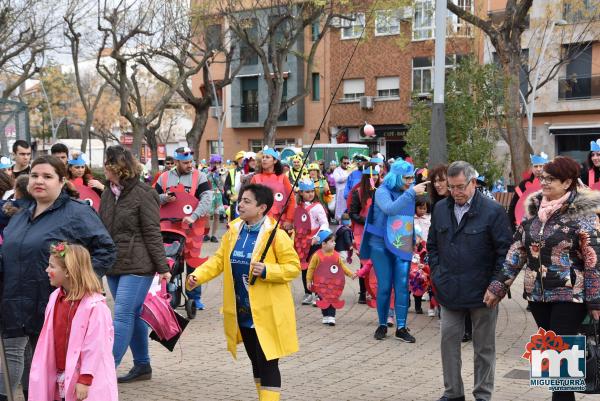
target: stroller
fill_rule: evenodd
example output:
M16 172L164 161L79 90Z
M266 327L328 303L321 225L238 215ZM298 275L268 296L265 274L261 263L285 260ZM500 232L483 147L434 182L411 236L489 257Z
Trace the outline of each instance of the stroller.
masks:
M172 276L167 288L171 298L171 304L173 308L184 306L189 319L193 319L196 314L196 308L193 301L187 297L185 287L187 267L189 266L194 268L200 266L207 258L200 257L207 219L205 216L200 218L190 226L184 225L181 220L195 210L198 200L181 189L176 191L176 201L161 206L160 213L160 227L166 254L171 271Z
M171 306L175 309L184 305L188 319L194 319L196 315L196 308L193 300L188 298L186 294L184 274L186 270L186 264L184 256L185 236L171 231L161 231L165 251L171 274L171 279L167 286L167 290L171 298Z

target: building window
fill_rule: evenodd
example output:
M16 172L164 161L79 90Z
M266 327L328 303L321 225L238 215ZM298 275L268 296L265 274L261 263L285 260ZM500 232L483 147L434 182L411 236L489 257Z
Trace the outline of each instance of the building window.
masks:
M461 36L468 37L472 36L472 25L463 20L461 20L453 13L448 10L448 15L447 36ZM466 11L474 14L473 2L472 0L452 0L456 5Z
M432 57L417 57L413 58L412 91L418 95L425 95L431 93L432 87L433 66Z
M288 138L284 139L276 139L275 142L274 148L277 150L281 151L283 149L287 147L293 147L297 144L296 143L294 138Z
M312 101L320 101L320 74L318 73L312 73Z
M565 59L569 60L565 69L566 76L559 79L559 99L564 100L570 100L596 98L600 96L599 76L592 74L593 62L592 47L592 43L580 43L568 45L563 47L565 55Z
M210 155L215 154L219 154L218 143L218 141L216 140L208 140L207 142L208 154Z
M345 79L343 82L343 86L344 94L343 99L351 101L352 100L357 100L364 95L365 91L364 79Z
M382 10L376 12L375 28L375 32L376 36L395 35L400 33L400 10Z
M563 5L563 16L566 21L570 23L576 23L589 20L596 20L600 12L600 6L596 0L582 0L576 1L570 0L572 1L565 1Z
M311 27L311 39L313 42L317 40L320 33L320 19L316 19L318 20L312 22Z
M257 153L263 150L263 140L261 139L253 139L249 140L249 150L252 152Z
M349 16L353 20L347 19L341 19L342 28L341 31L341 39L355 39L360 37L365 27L365 13L356 13Z
M255 51L244 39L240 39L239 42L241 63L244 65L254 65L258 64L258 55ZM252 19L247 22L250 26L246 29L250 40L256 40L258 35L257 26L256 20Z
M419 40L432 39L434 36L434 15L433 0L415 0L414 9L412 36L413 40Z
M286 102L287 98L287 79L285 79L283 83L282 94L282 105ZM287 121L287 117L288 117L287 113L287 109L281 113L278 118L278 121Z
M383 98L399 98L399 77L378 77L377 80L377 96Z
M289 36L289 32L292 28L287 21L280 21L281 17L277 15L269 16L269 31L273 32L271 35L271 39L268 44L268 60L271 64L276 55L286 50L286 46L288 45L286 36ZM287 53L286 55L285 55L287 60Z
M222 28L220 24L213 25L209 25L206 29L206 37L205 39L206 43L207 51L218 50L222 50L223 47Z
M242 98L241 101L241 122L258 122L259 115L258 114L258 77L245 77L241 79Z

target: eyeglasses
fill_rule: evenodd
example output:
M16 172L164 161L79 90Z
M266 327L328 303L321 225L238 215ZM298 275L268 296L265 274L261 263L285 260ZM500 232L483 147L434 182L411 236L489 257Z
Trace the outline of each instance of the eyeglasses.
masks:
M472 182L467 182L469 183L458 185L448 185L448 189L451 191L455 191L462 192L466 190L470 184Z
M550 176L543 176L539 177L540 184L549 184L553 182L553 181L557 179L557 178Z

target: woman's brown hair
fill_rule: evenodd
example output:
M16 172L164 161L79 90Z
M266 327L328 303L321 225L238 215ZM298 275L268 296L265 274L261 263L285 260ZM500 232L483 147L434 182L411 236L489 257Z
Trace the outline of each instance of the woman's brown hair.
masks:
M6 172L2 170L0 170L0 198L4 196L5 192L13 189L14 185L13 179Z
M64 189L70 197L75 198L79 198L79 193L75 188L73 184L66 180L67 173L66 168L64 164L61 160L54 156L50 155L42 155L35 159L31 166L31 170L38 165L44 164L48 164L52 166L58 176L60 181L64 181Z
M360 196L361 208L362 210L366 205L367 201L371 198L375 190L371 184L371 176L369 175L363 174L359 183L358 191ZM373 170L374 175L372 176L375 180L375 188L380 184L381 179L378 173Z
M125 180L133 178L138 179L141 173L141 166L129 150L119 145L115 145L107 148L105 162L105 167L118 176L120 180Z
M580 165L573 159L567 156L557 156L551 161L545 164L543 170L545 172L551 176L558 179L562 182L571 179L572 181L567 191L572 191L576 189L580 175Z
M447 178L447 172L448 166L444 164L438 164L429 170L427 180L431 181L428 187L428 193L430 194L431 204L431 209L439 201L446 197L438 194L434 186L436 179L441 178Z
M51 249L51 253L55 258L60 267L67 271L69 280L71 287L66 298L69 301L74 301L82 299L86 295L90 295L103 292L102 286L92 267L91 257L87 249L81 245L65 243L60 243L55 245Z

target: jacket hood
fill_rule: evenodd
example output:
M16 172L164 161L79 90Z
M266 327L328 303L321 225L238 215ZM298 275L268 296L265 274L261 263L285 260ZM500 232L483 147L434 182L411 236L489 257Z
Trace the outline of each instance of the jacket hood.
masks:
M584 216L594 214L600 214L600 191L591 190L584 188L579 188L573 192L567 201L567 205L562 208L561 212L574 216ZM530 195L525 201L527 218L531 218L537 214L542 198L542 191L540 190Z

